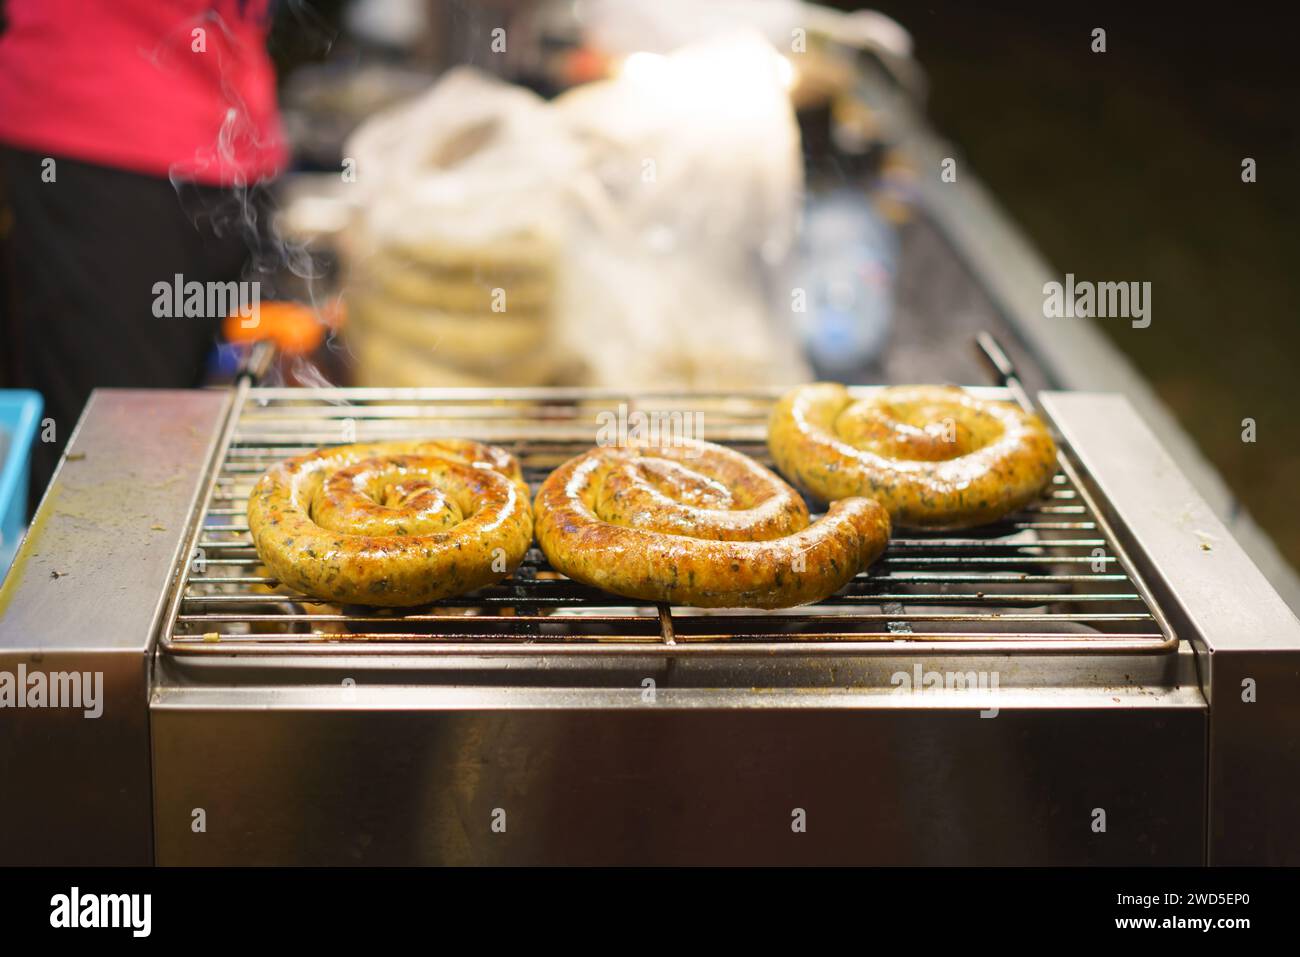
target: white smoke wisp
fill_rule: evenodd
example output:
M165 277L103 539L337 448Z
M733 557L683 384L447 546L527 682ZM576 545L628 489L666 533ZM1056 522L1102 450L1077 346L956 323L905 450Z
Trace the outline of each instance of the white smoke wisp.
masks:
M306 243L283 237L274 220L277 206L273 185L282 170L275 170L266 176L250 179L239 164L242 157L262 155L277 146L260 131L232 78L256 54L237 36L218 10L211 9L181 22L152 50L139 51L164 74L177 71L179 56L202 55L216 58L224 111L214 143L196 149L192 157L171 164L167 176L186 214L197 230L210 229L215 237L237 236L249 252L241 279L260 282L263 301L277 297L276 281L287 274L297 279L318 321L324 322L330 303L321 301L317 283L324 276ZM328 50L335 38L316 13L301 0L291 0L285 7L320 45L321 50ZM293 375L300 380L330 384L308 360L298 357ZM205 49L199 54L191 48L196 29L205 33ZM338 351L332 326L326 332L326 345L333 351ZM221 191L202 188L200 182L221 182Z

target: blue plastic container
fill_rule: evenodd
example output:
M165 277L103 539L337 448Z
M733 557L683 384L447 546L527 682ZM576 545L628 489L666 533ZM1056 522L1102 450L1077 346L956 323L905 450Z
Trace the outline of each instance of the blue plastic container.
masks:
M0 390L0 580L4 577L15 555L25 527L31 455L43 404L41 395L31 390Z

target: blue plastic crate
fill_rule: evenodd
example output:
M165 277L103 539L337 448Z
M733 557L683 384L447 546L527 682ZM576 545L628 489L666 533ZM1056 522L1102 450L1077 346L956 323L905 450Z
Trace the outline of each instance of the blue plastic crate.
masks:
M0 580L4 577L16 553L25 525L32 448L35 438L43 404L41 396L37 392L26 390L0 390Z

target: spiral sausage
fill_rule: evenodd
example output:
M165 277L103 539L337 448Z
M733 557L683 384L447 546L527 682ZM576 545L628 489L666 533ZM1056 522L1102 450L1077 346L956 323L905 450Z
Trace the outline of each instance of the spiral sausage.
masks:
M828 514L810 525L808 511L801 497L775 474L738 452L706 442L685 441L675 446L595 449L563 464L543 483L535 502L538 541L553 567L574 579L630 598L702 607L780 608L816 601L834 593L883 552L889 533L889 517L877 503L860 497L833 503Z
M339 446L277 463L260 478L250 495L247 519L259 557L284 584L316 598L335 602L382 606L411 606L462 594L506 577L521 561L532 541L532 520L528 491L516 460L500 449L464 440L388 442Z
M1029 503L1038 496L1056 471L1056 447L1041 420L1007 403L979 399L955 386L905 386L885 388L866 399L855 402L841 384L817 383L796 388L779 401L769 420L769 448L779 469L787 477L828 502L848 496L868 495L882 502L898 525L943 528L966 527L990 522Z

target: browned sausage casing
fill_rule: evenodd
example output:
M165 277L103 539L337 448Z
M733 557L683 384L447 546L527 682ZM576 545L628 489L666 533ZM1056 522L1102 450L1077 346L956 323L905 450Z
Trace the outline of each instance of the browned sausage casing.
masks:
M797 388L780 399L769 420L769 449L781 473L827 502L850 496L870 496L884 504L897 525L945 528L967 527L993 521L1034 501L1058 468L1056 446L1040 419L1007 403L980 399L955 386L904 386L884 388L863 399L855 401L841 384L817 383Z
M838 590L883 552L889 533L889 516L876 502L858 497L833 503L829 513L811 525L804 500L774 473L738 452L705 442L685 441L671 446L595 449L563 464L545 480L535 501L538 540L552 566L569 577L616 594L644 600L702 607L783 608L819 600Z
M247 504L249 525L258 555L282 583L313 597L334 602L382 606L412 606L462 594L506 577L521 561L533 539L529 494L516 461L503 450L464 440L355 444L326 449L276 464L259 479Z

